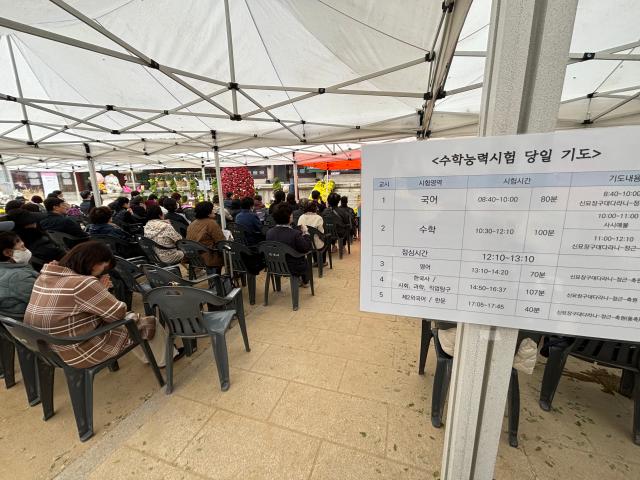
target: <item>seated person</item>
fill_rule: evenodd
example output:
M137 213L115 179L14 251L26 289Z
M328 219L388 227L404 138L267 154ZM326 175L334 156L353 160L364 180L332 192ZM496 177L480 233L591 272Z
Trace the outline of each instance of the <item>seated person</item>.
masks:
M291 192L287 194L286 198L286 202L291 206L292 210L293 211L297 210L299 207L298 203L296 199L295 193Z
M186 239L200 243L215 250L217 242L225 240L225 237L220 226L214 219L215 216L213 203L208 201L204 201L197 204L194 209L195 215L195 220L188 226ZM207 274L220 273L220 269L224 262L221 254L217 252L208 252L202 254L203 260L207 267Z
M35 195L31 197L31 203L36 204L38 207L40 212L42 213L46 213L46 210L44 206L42 197L38 195Z
M190 223L187 219L182 213L178 213L178 204L174 198L166 198L163 203L163 205L167 212L165 215L165 219L184 227L186 229Z
M262 200L262 196L258 194L254 196L254 209L262 209L266 208L266 207Z
M32 295L24 317L24 322L54 336L71 337L87 334L107 324L123 319L127 315L126 304L117 300L108 290L110 283L108 272L116 263L109 248L100 242L90 241L78 245L70 251L56 264L52 263L45 265L34 286ZM132 341L125 327L120 327L82 343L69 346L51 346L61 358L72 367L83 368L94 366L116 356L131 345ZM159 364L164 360L164 330L156 325L156 320L152 317L138 317L136 321L143 339L152 339L158 330L157 340L150 345Z
M82 201L79 207L83 215L89 215L90 210L95 207L95 202L93 197L93 193L89 190L82 191L80 194Z
M304 208L304 212L298 219L297 225L316 228L320 233L324 233L323 219L317 212L317 204L304 198L299 205ZM324 247L324 243L322 239L315 237L314 241L316 249L321 249Z
M162 262L173 264L180 262L184 258L184 253L176 247L176 242L182 240L182 236L175 230L168 220L165 220L160 205L151 205L147 210L147 222L144 227L144 236L158 244L165 247L172 247L170 250L155 248L156 253Z
M43 218L43 214L37 214L21 208L9 212L5 219L13 221L15 225L14 230L22 240L27 248L40 262L45 263L60 259L65 255L65 251L58 246L37 224ZM34 268L39 269L42 264L34 264Z
M112 222L112 210L106 206L102 206L93 209L89 215L90 223L85 231L90 235L108 235L126 241L134 241L133 237L126 232L121 228Z
M247 197L241 200L241 209L235 219L236 223L244 228L246 242L248 246L253 246L264 240L265 238L262 232L262 225L257 215L253 211L254 200L250 197Z
M299 230L291 227L292 215L291 207L287 202L282 202L273 209L273 215L276 225L267 232L266 240L284 243L300 253L308 253L312 248L310 237ZM306 258L296 258L288 256L287 263L292 274L300 277L301 281L300 286L304 288L308 287L309 281L308 264Z
M269 214L272 215L275 208L279 203L285 202L286 196L286 194L281 190L276 190L278 191L274 192L274 197L273 201L270 205L268 211Z
M345 238L349 231L349 224L344 222L343 217L337 210L338 205L340 201L340 196L335 193L331 193L327 198L328 207L321 213L325 224L325 230L328 223L335 225L335 232L338 237Z
M355 235L356 216L355 212L348 204L348 197L342 196L340 199L340 206L338 206L336 210L338 214L342 217L344 223L351 226L351 234Z
M145 203L143 197L139 195L133 197L129 204L131 209L131 215L134 223L143 224L143 226L146 222L147 211Z
M0 235L0 313L13 317L21 317L24 313L30 298L34 283L38 275L29 263L31 252L27 250L23 242L15 232L3 231Z
M67 215L70 206L66 201L58 197L50 196L43 202L47 211L47 216L40 221L40 226L46 231L52 231L61 232L79 238L87 238L88 234L84 232L78 223Z
M326 203L322 200L320 191L316 190L312 190L311 195L312 201L317 204L319 214L322 215L326 207Z
M91 236L98 235L104 235L113 237L128 243L115 245L116 250L115 254L124 258L141 257L145 256L144 252L139 245L136 238L112 222L112 213L110 208L104 206L92 209L89 218L92 223L87 226L87 231Z
M213 200L213 209L214 217L215 219L215 215L219 215L220 213L219 197L218 195L214 195ZM233 217L225 205L224 209L225 219L228 221L233 221Z
M7 215L10 211L21 208L24 204L25 202L21 200L15 199L11 200L6 203L4 208L6 213Z
M238 199L233 199L232 202L231 206L229 210L233 220L234 222L241 209L241 201Z

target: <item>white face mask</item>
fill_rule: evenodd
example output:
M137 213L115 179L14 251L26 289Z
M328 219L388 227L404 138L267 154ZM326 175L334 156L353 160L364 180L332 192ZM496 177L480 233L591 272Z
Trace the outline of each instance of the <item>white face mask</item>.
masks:
M32 256L32 252L29 250L25 248L24 250L14 250L13 256L13 260L17 263L24 264L29 263L30 260Z

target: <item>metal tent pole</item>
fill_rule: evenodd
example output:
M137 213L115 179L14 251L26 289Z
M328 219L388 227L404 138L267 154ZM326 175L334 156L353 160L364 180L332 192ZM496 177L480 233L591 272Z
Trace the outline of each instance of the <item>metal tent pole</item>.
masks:
M74 184L75 190L77 197L78 200L76 201L80 202L82 201L78 185L77 177L75 169L75 165L72 165L72 173Z
M130 166L130 170L132 186L134 191L137 189L136 186L136 182L135 175L131 164Z
M5 163L2 159L2 155L0 155L0 164L2 167L3 174L5 178L6 183L8 183L10 187L10 194L13 194L15 188L10 171Z
M480 135L487 136L551 131L555 128L578 0L493 0L480 123ZM518 332L514 329L460 323L457 331L441 472L443 480L484 480L493 478Z
M95 167L95 162L91 155L90 147L88 143L84 143L84 146L86 154L86 160L87 160L90 178L94 199L96 207L102 206L102 202L101 195L97 178Z
M215 168L217 183L217 188L219 200L219 212L221 220L221 227L224 231L226 228L226 220L224 208L224 198L222 184L219 155L217 141L217 136L215 131L211 131L212 136L214 145L213 146L215 164Z
M298 167L297 162L295 158L295 152L293 152L293 169L294 187L294 191L297 201L300 197L299 196L299 184L298 171Z

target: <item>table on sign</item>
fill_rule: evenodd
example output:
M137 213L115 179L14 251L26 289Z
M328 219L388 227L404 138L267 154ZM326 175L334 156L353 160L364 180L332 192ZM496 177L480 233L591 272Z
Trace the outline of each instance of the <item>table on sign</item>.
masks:
M635 326L639 322L640 270L640 171L472 175L417 177L375 178L373 188L371 301L393 304L412 305L564 322Z

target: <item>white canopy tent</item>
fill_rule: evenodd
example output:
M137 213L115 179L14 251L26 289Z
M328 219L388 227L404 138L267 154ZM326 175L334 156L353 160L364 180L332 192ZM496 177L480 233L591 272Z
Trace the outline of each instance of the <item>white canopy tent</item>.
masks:
M218 145L222 165L288 162L294 149L321 148L326 144L403 138L476 135L491 0L405 0L401 2L368 0L215 0L209 1L133 0L0 0L0 156L8 169L86 169L89 155L98 169L170 167L200 167L207 151ZM580 0L557 128L571 128L640 123L640 40L636 24L640 14L640 3L632 0Z

